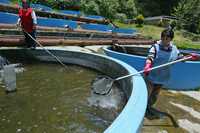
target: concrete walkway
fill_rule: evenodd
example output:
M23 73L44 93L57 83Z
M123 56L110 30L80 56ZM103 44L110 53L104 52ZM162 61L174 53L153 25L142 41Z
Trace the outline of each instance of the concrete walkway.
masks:
M200 133L200 104L199 100L200 96L200 92L198 91L180 92L176 91L170 92L172 91L163 90L156 104L155 108L156 108L171 115L179 126L178 128L174 127L172 122L169 117L164 117L159 119L149 120L146 117L144 121L144 125L142 128L142 133Z

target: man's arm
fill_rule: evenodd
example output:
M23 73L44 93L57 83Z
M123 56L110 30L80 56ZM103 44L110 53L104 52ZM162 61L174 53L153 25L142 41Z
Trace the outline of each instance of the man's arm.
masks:
M154 45L153 44L149 51L146 61L144 68L144 75L147 76L148 76L149 73L153 65L153 62L156 57L156 49Z
M37 21L37 19L34 9L31 14L33 21L33 29L36 29Z
M21 18L18 18L18 19L16 24L17 28L21 27Z

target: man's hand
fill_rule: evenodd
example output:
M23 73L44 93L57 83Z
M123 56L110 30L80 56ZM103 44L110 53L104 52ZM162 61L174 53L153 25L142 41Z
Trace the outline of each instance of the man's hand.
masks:
M16 23L17 30L18 29L22 28L21 27L21 24L20 23Z
M144 75L147 76L148 76L150 71L151 71L152 66L152 62L149 60L147 60L144 68Z
M189 59L188 60L196 61L194 60L199 60L200 58L200 56L198 54L194 53L191 53L183 57L192 57Z
M192 57L191 60L198 60L200 57L199 55L195 53L191 53L190 56Z
M18 30L20 30L22 26L21 24L21 20L20 17L17 21L16 26Z

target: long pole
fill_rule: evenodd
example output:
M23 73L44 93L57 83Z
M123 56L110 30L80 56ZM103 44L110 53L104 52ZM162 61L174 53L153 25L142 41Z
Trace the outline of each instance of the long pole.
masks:
M50 55L56 59L66 70L67 68L67 66L56 56L48 50L45 48L44 47L41 43L38 42L40 41L38 41L34 38L27 32L24 30L23 31L32 39L41 47Z
M181 58L181 59L170 62L157 66L150 69L149 71L153 71L152 70L167 66L177 63L183 61L187 60L192 58L192 56L188 56L188 57ZM115 81L130 77L136 75L143 73L144 73L144 70L140 71L135 73L120 77L116 78Z

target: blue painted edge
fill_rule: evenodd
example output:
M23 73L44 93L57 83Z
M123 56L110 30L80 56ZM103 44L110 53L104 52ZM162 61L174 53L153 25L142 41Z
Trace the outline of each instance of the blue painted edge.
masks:
M18 19L18 15L12 13L4 12L0 11L0 23L9 24L16 24Z
M147 88L142 76L136 76L132 78L133 82L132 86L133 86L132 94L131 95L126 105L122 111L119 115L114 121L111 126L106 129L104 133L136 133L140 131L141 126L142 126L145 113L147 104ZM125 63L119 62L121 64L131 73L133 73L137 72L135 69Z
M132 77L132 87L133 89L129 99L126 105L122 111L114 121L104 132L105 133L135 133L139 132L143 123L143 121L147 105L147 99L148 95L147 91L147 87L144 80L142 76L140 75L141 76L136 76ZM135 73L138 71L129 65L119 60L110 57L106 57L110 59L111 59L120 64L124 67L130 72L128 73Z
M88 15L83 17L86 18L97 20L104 20L105 18L106 17L95 15Z
M80 11L66 10L59 10L58 12L65 14L74 15L81 15L81 12Z

